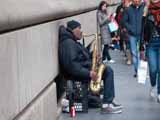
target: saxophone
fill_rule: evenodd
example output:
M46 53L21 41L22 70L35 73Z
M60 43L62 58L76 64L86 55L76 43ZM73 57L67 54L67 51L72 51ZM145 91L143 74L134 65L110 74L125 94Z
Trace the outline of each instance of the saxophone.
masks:
M95 80L92 79L90 82L89 87L92 93L95 94L99 94L101 87L102 75L104 71L104 70L106 67L106 65L102 63L98 63L97 57L98 49L98 36L97 38L98 35L97 34L93 34L95 37L95 43L93 45L95 46L93 46L92 61L92 68L91 69L97 73L97 79Z

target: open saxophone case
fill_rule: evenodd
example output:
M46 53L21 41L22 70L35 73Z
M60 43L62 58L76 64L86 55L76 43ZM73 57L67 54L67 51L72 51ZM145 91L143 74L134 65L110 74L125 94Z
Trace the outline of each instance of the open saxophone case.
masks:
M101 101L100 97L103 92L102 88L99 94L93 94L91 90L89 88L89 84L74 80L67 80L66 87L66 95L67 105L64 107L62 109L63 112L68 112L70 111L72 106L76 107L75 108L76 113L77 112L81 112L86 113L88 112L88 108L99 108L101 105ZM86 48L90 50L92 46L93 40ZM83 45L85 46L84 42L84 38L83 41ZM94 35L96 34L91 34Z

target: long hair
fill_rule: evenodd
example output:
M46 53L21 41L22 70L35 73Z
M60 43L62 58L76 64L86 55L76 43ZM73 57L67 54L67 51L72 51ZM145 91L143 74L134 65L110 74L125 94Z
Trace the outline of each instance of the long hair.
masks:
M102 7L105 3L107 6L107 2L105 1L101 1L98 7L98 10L102 11Z
M157 3L152 2L150 3L149 8L150 12L153 16L155 21L158 25L159 27L160 23L160 13L159 15L160 11L160 1L155 2Z

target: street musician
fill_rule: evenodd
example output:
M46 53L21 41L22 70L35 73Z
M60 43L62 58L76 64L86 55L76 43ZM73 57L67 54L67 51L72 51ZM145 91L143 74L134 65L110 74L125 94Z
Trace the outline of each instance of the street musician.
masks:
M62 29L59 34L59 56L60 66L63 72L69 76L71 78L73 78L73 80L77 80L83 82L89 83L89 82L91 79L96 80L97 76L97 73L91 69L92 65L91 55L90 54L86 48L77 41L82 39L81 25L78 21L72 20L67 23L67 27ZM102 77L104 84L104 89L103 102L101 110L101 113L121 113L122 111L122 107L124 106L115 103L114 100L115 96L114 83L114 74L112 68L107 65L107 67L105 67Z

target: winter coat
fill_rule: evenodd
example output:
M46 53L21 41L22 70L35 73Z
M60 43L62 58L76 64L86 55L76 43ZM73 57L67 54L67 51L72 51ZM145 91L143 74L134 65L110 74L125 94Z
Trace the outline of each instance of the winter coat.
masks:
M157 20L156 22L155 16L160 12L157 12L157 14L153 14L152 10L154 10L155 12L160 10L159 9L155 9L155 10L153 8L149 8L148 13L148 15L147 16L143 18L142 31L142 36L141 40L143 42L141 42L142 44L147 43L148 43L148 45L155 47L160 47L160 40L156 40L152 38L157 37L159 37L160 39L160 26L157 24L155 24L159 22ZM151 3L150 5L152 5Z
M97 18L100 29L101 38L103 46L104 45L112 43L111 42L111 35L108 27L108 23L111 21L108 19L107 20L107 16L106 13L102 12L103 11L98 10L97 14Z
M140 4L142 5L139 5L139 7L133 6L135 5L130 5L125 11L123 17L123 21L124 25L127 29L129 34L135 36L140 36L141 34L142 19L144 8L144 4Z
M62 27L59 34L59 56L60 68L61 70L67 77L68 78L78 81L87 81L91 78L90 77L91 59L90 54L86 48L82 46L79 42L77 42L73 34L69 30L64 27Z

